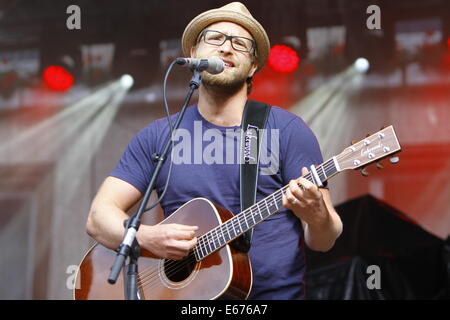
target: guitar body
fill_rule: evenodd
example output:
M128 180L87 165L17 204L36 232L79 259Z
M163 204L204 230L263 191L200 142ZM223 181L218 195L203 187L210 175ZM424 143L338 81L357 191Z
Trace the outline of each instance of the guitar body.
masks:
M177 261L155 258L150 252L143 250L138 261L138 281L139 295L140 299L157 300L169 300L216 299L220 297L228 299L245 299L250 292L252 283L252 275L250 261L247 254L235 250L228 245L225 246L198 262L194 259L185 259ZM96 243L88 252L83 259L78 270L74 295L75 300L116 299L124 300L124 276L120 274L116 284L112 285L107 282L110 270L117 253ZM196 198L186 203L160 224L167 224L174 223L199 226L197 234L202 235L213 229L232 217L232 213L225 209L215 205L205 198Z

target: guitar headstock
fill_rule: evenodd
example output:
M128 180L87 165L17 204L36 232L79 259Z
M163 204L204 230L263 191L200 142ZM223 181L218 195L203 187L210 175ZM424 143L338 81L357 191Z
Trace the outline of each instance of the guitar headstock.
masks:
M336 158L340 170L355 169L362 168L371 163L377 161L401 151L401 147L396 136L393 126L391 125L371 135L360 141L353 144L342 151ZM394 156L391 160L392 163L398 162L398 158Z

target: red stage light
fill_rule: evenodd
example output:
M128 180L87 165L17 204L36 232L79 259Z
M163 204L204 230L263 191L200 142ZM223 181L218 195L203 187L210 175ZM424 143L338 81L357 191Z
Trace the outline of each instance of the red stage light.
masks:
M43 80L50 88L54 90L63 91L67 90L71 88L74 82L74 77L67 70L62 67L58 66L50 66L44 69L43 76Z
M269 66L273 68L276 71L282 73L288 73L292 72L298 68L299 62L300 60L295 50L287 46L283 45L276 45L271 48L269 56L268 61Z

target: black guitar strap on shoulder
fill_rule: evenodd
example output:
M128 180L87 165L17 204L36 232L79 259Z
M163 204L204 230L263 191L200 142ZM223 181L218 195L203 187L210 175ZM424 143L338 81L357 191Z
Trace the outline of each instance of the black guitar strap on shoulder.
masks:
M253 205L256 201L256 194L258 177L259 165L260 149L263 130L266 126L266 124L270 110L270 105L252 100L248 100L244 108L241 127L240 156L240 202L242 211ZM250 229L231 243L234 248L242 252L246 253L250 250L252 237L254 229Z

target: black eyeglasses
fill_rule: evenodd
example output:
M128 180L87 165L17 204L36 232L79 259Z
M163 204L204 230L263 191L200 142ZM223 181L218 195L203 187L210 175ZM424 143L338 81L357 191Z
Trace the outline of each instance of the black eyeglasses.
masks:
M231 45L235 50L243 52L250 52L254 49L255 45L255 41L251 39L245 37L237 36L230 36L218 31L212 30L205 30L201 33L205 43L216 46L220 46L224 44L228 40L230 40Z

